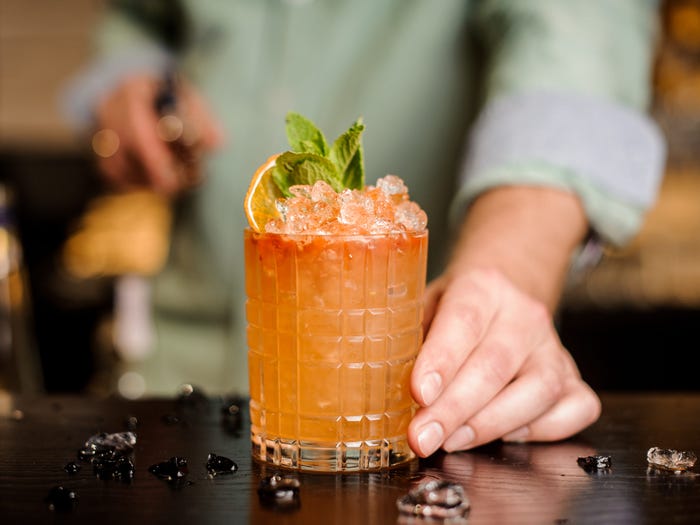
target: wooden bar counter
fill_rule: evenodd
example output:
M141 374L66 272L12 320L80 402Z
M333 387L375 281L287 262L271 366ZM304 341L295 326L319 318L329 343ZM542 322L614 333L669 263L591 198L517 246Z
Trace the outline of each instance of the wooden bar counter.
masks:
M633 524L700 523L700 477L692 471L678 474L647 471L646 452L652 446L700 452L700 394L612 394L602 395L604 410L601 420L573 439L553 444L492 444L469 452L437 455L388 472L339 475L286 472L299 480L300 507L285 511L261 504L257 490L262 478L279 471L253 462L250 457L249 426L244 402L239 427L222 414L228 403L217 398L194 403L168 399L133 401L71 397L0 397L0 523L143 524L148 523L225 524L396 524L399 517L396 500L424 480L443 479L462 484L472 505L466 524ZM124 431L129 417L137 418L137 442L132 455L136 474L131 482L98 480L90 463L79 462L76 454L90 435ZM177 486L154 477L147 467L175 456L187 458L189 471L185 482ZM68 510L51 510L45 499L52 487L61 485L77 494L77 503ZM232 458L240 468L234 473L209 478L205 466L209 452ZM596 454L612 455L612 469L589 473L577 465L577 457ZM77 474L68 474L63 467L72 460L83 466Z

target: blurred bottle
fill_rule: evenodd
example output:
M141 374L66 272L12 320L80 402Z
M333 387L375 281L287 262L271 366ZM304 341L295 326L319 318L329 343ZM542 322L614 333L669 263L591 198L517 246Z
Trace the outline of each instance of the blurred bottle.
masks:
M29 324L30 311L28 290L23 263L22 249L15 231L10 191L0 183L0 391L34 393L42 390L42 378L40 366Z

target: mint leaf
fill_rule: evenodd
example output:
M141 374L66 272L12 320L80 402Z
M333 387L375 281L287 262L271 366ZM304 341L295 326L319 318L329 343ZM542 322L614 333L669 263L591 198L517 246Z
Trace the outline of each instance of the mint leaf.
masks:
M355 189L362 189L364 186L365 174L364 176L363 153L361 139L361 135L365 128L361 118L358 118L348 130L336 139L330 150L328 157L336 167L341 177L341 183L344 188Z
M337 193L345 189L362 189L364 185L363 151L361 141L364 125L360 117L347 131L337 138L330 149L323 134L308 118L291 111L286 117L286 130L292 151L285 152L278 157L272 175L272 179L279 190L286 198L291 196L290 187L294 185L311 185L320 180L327 182Z
M292 151L300 153L313 153L324 157L328 156L328 145L323 134L314 123L305 117L295 112L289 112L286 117L286 132Z
M363 189L365 185L364 160L364 156L362 144L360 144L357 150L343 176L343 181L342 183L344 187L352 189Z
M277 158L275 167L272 173L272 178L285 197L292 197L289 187L296 185L312 185L317 181L322 180L326 182L337 192L342 191L341 177L335 165L326 157L313 153L307 153L285 152Z

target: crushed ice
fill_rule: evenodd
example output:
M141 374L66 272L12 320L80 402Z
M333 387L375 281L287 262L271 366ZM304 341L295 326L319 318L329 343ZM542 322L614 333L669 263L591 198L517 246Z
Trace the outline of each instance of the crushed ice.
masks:
M206 464L206 468L209 475L212 478L218 475L225 474L229 474L233 473L238 469L238 465L234 461L227 457L217 455L213 453L209 453Z
M462 486L452 482L441 480L432 480L421 484L404 496L397 500L397 506L400 513L405 516L413 516L441 520L458 520L464 517L469 510L470 504Z
M577 464L587 472L593 472L610 469L612 465L612 457L608 455L597 455L593 456L578 457Z
M288 476L277 474L264 477L261 481L258 488L258 494L259 500L262 506L279 510L292 510L300 507L299 489L300 483L298 479Z
M665 449L658 447L651 447L647 453L647 462L651 468L670 471L678 473L691 469L697 461L697 455L692 451L679 451L671 449Z
M346 189L337 194L327 182L318 181L312 185L299 185L290 187L291 197L277 201L276 206L280 214L280 218L266 223L265 230L269 233L302 234L308 233L319 234L385 234L423 231L427 224L427 215L415 202L410 201L406 184L398 177L391 174L377 181L376 186L367 186L363 191Z

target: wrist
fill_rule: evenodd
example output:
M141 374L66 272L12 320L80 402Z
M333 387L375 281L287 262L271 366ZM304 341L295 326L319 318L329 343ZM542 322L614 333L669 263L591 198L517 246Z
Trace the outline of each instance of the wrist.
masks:
M476 199L465 216L447 272L452 275L478 268L496 269L524 292L543 303L553 312L559 299L573 252L586 236L588 225L582 205L575 195L562 190L540 187L507 186L487 191Z

